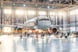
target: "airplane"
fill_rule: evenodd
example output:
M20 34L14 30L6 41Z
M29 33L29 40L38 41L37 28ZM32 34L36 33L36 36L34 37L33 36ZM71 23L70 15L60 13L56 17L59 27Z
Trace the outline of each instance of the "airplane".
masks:
M34 26L37 26L37 28L42 29L46 29L50 27L51 27L51 25L52 23L50 18L45 16L38 16L40 17L36 17L25 22L24 25L30 27L32 27L30 25L28 26L29 23L34 23L33 27L34 29Z

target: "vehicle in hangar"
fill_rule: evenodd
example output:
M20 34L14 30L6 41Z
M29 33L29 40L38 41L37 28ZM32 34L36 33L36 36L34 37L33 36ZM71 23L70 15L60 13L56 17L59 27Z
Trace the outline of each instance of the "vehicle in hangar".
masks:
M35 28L33 27L37 26L37 28L42 29L46 29L50 27L51 27L52 22L50 18L45 16L38 16L40 17L36 17L30 20L25 22L24 25L29 27L32 28L30 27ZM33 24L34 24L34 25L33 26Z

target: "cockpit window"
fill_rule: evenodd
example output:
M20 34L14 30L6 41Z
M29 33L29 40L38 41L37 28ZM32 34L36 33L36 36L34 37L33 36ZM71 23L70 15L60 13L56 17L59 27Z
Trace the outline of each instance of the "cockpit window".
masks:
M49 21L49 19L48 19L41 19L38 21L44 21L42 20Z

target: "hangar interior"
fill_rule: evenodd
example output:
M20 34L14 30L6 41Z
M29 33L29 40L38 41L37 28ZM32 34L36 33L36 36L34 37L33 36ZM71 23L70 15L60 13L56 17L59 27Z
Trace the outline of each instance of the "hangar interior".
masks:
M78 52L78 0L0 0L0 52Z
M56 28L61 31L66 32L78 32L78 22L77 18L78 20L78 14L77 16L78 12L78 8L77 10L78 6L76 5L78 5L78 1L76 0L0 0L0 26L1 32L4 27L9 27L7 26L14 28L25 28L36 29L34 28L43 29L47 29L51 27L54 28ZM41 17L41 21L40 19Z

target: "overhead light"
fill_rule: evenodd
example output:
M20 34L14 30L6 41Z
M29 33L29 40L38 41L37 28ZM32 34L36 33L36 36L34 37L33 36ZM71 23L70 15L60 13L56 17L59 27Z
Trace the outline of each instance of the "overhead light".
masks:
M56 13L54 12L49 12L49 15L56 15Z
M39 11L38 14L41 15L47 15L47 12L45 11Z
M23 4L24 8L26 5L27 4Z
M36 15L36 11L32 10L28 10L28 15Z
M4 14L12 14L12 9L4 9Z
M48 10L50 7L51 6L47 6Z
M70 13L70 15L74 15L78 14L78 9L74 9L76 10L71 10Z
M63 13L61 12L58 13L59 16L63 16Z
M23 10L19 10L19 9L15 11L16 15L24 15L25 13L25 11Z
M60 12L62 11L58 12L58 16L66 16L66 13L64 11Z

